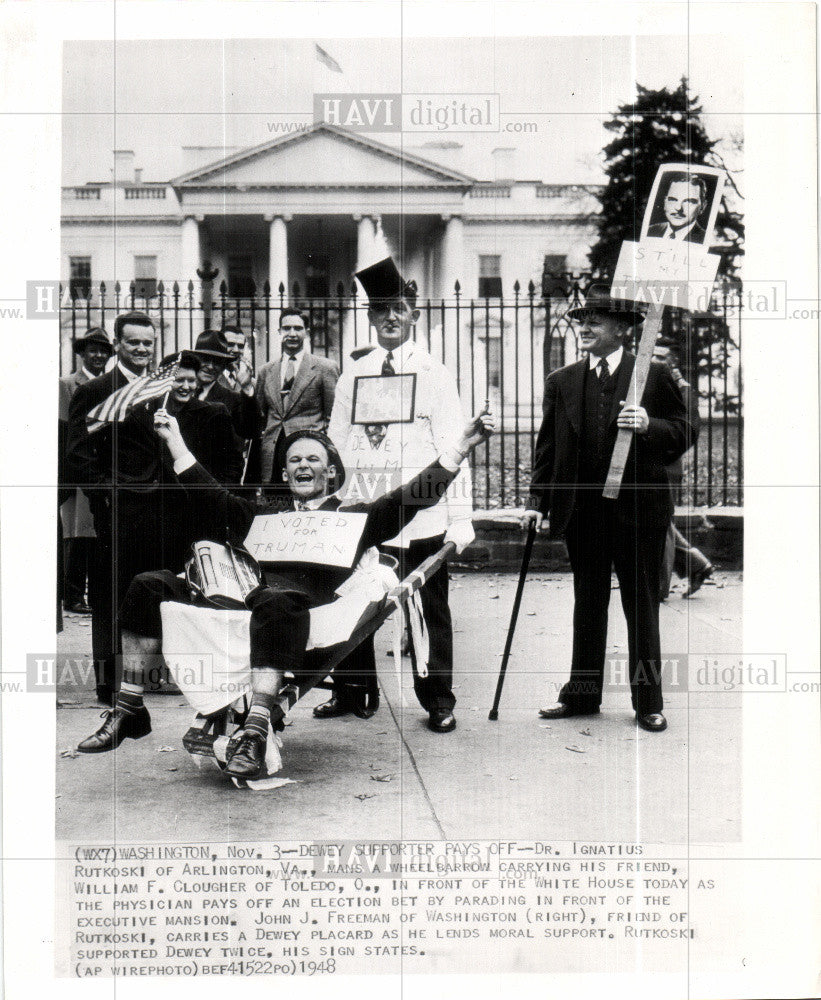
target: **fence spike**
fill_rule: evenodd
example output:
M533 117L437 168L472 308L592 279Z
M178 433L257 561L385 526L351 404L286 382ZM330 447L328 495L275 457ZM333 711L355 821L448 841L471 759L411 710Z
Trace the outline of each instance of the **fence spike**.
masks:
M224 278L220 283L219 288L220 297L224 299L227 295L228 289L226 282Z
M514 282L514 284L513 288L516 295L518 295L521 287L519 282L518 279Z
M530 298L534 297L536 289L534 282L531 279L528 284L528 294Z
M175 280L172 287L172 292L175 297L179 297L179 285L177 281Z
M271 287L269 279L265 279L263 286L263 295L265 298L269 298L271 293Z
M157 287L157 291L160 297L164 294L165 288L163 281L159 280Z
M455 282L454 286L454 290L457 297L460 295L461 290L461 286L459 281L458 278Z

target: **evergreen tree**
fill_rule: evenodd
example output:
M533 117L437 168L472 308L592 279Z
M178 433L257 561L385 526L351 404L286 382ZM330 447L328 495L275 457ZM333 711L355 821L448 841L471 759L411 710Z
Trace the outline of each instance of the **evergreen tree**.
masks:
M615 136L603 149L608 180L600 196L601 214L598 220L598 239L589 253L590 268L598 278L610 277L614 268L623 240L638 241L645 208L658 167L663 164L673 162L725 167L715 150L716 141L709 138L702 121L702 109L697 97L690 96L687 78L683 78L676 90L650 90L639 85L635 103L622 105L604 127ZM715 226L714 246L723 249L719 273L730 277L735 275L743 243L743 217L728 206L728 194L732 194L734 186L730 177Z

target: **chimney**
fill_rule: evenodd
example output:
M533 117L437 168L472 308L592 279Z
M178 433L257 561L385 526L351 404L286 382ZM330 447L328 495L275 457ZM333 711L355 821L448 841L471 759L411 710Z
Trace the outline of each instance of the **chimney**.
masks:
M114 182L121 183L127 181L132 176L134 159L135 155L133 150L123 149L114 149L113 154L114 159L113 176Z
M498 147L492 150L494 165L494 175L493 180L498 183L512 182L515 178L515 159L516 147Z
M134 180L135 184L142 184L142 176L143 168L134 168Z

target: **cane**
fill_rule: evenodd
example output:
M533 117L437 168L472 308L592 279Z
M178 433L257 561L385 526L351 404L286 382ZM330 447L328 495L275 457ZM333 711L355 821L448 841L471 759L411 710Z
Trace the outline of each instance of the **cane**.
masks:
M535 518L529 526L517 588L512 610L511 618L493 704L488 717L490 721L498 721L498 710L508 663L511 652L513 637L520 608L522 595L536 533L536 523Z

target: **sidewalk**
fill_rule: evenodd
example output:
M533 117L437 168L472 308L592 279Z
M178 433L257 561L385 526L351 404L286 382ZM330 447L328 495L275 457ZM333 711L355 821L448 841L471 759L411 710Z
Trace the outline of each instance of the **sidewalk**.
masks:
M388 625L376 637L377 660L383 695L379 712L366 722L352 716L321 722L310 713L329 693L314 691L294 708L285 731L282 775L296 782L264 794L235 790L213 765L199 769L180 743L193 715L181 697L147 695L154 732L140 741L126 740L117 752L96 756L71 755L78 742L98 727L100 711L92 691L60 690L57 724L57 835L60 840L95 842L357 839L570 839L675 843L725 841L740 837L741 695L737 692L695 693L666 689L667 732L653 735L636 729L627 689L606 690L602 715L547 723L537 717L538 706L552 703L568 671L572 634L572 578L567 574L535 573L528 577L498 722L488 720L516 585L515 574L452 574L451 606L455 623L457 731L444 735L431 733L413 692L409 660L403 660L401 693L389 649L392 634ZM742 587L740 573L720 573L692 599L682 599L680 588L661 607L663 655L741 655ZM58 646L61 653L90 656L90 619L68 616ZM615 659L626 657L626 631L617 590L613 591L609 649Z

